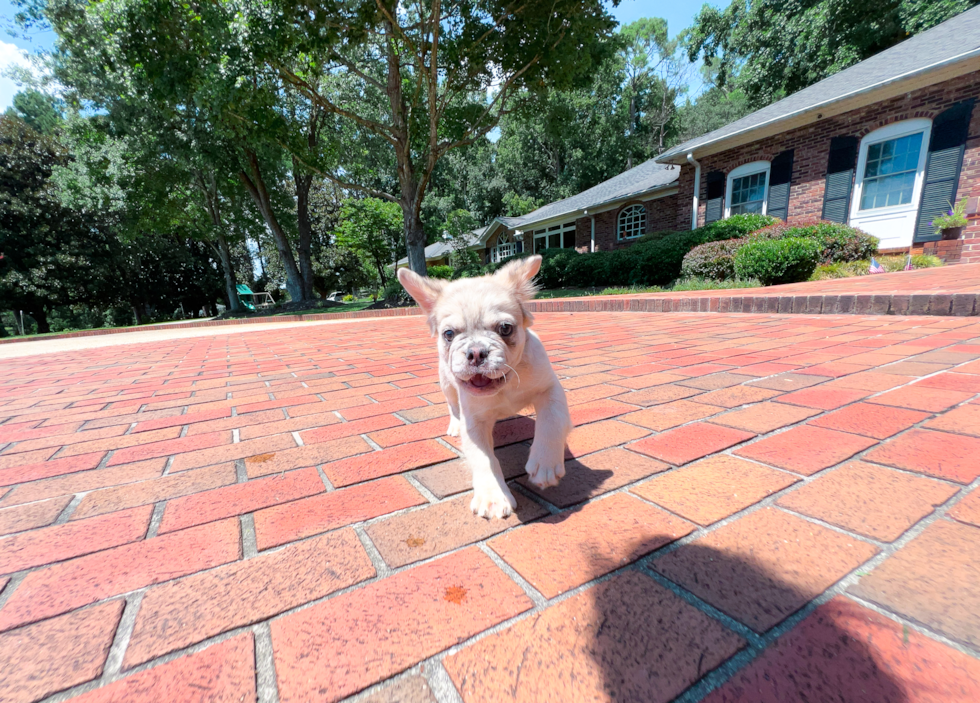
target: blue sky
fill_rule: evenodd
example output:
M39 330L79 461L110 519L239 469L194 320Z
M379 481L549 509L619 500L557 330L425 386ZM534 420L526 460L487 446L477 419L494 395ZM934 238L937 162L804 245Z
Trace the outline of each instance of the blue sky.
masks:
M676 0L672 2L653 2L649 0L622 0L619 6L612 9L612 13L623 25L644 17L657 16L667 19L669 34L674 35L691 24L695 15L703 4L702 0ZM17 8L8 0L0 0L0 74L11 64L18 63L24 64L23 51L33 52L50 48L55 37L52 32L34 33L27 38L9 36L3 30L10 25ZM5 110L11 103L12 98L19 88L14 82L6 78L0 77L0 111ZM710 4L721 6L721 2L714 0Z

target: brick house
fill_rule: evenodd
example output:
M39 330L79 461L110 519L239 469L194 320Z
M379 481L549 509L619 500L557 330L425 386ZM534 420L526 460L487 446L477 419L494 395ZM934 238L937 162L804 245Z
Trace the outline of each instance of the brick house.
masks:
M817 218L849 223L879 237L881 250L907 251L909 247L941 255L949 261L980 262L980 220L977 203L980 198L980 109L973 109L980 94L980 7L975 7L936 27L724 127L674 147L657 158L662 163L680 166L676 229L686 229L742 212L764 212L793 222ZM971 221L956 241L941 242L930 223L961 198L970 198Z
M572 197L551 203L521 217L502 217L495 219L480 235L480 252L485 263L493 263L524 250L537 252L552 248L575 248L582 253L628 246L644 233L675 229L678 209L677 181L682 168L650 160Z
M479 248L488 263L529 248L573 247L583 252L627 247L645 232L687 230L741 212L763 212L794 223L817 218L848 223L879 237L882 252L915 250L938 254L948 262L980 262L980 108L973 109L980 95L980 5L902 43L724 127L671 148L658 157L575 196L545 206L520 218L498 218L483 231ZM969 198L970 223L956 240L943 241L929 223L963 197Z

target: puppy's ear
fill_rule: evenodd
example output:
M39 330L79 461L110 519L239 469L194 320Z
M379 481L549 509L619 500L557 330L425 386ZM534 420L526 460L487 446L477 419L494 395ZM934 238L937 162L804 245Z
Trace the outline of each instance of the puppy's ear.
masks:
M533 317L527 305L536 295L539 287L532 281L539 271L542 263L542 256L534 255L526 258L512 260L494 274L513 290L520 303L526 326L530 326L533 322Z
M501 279L514 290L523 303L530 301L535 295L538 289L532 280L539 271L542 263L542 258L539 254L525 258L512 260L496 272L495 276Z
M422 277L406 267L398 269L398 279L405 289L419 305L426 314L430 314L441 292L446 284L445 280Z

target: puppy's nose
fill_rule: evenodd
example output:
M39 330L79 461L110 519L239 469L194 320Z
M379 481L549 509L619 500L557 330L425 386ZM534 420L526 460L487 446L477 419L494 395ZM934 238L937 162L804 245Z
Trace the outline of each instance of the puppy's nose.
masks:
M484 362L488 355L488 351L486 347L478 345L473 345L468 348L466 354L467 361L473 366L479 366Z

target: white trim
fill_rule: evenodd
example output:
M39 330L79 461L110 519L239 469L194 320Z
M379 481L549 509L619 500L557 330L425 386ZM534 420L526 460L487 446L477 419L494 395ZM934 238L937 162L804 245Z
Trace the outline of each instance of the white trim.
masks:
M932 120L927 118L916 118L887 125L864 136L860 143L854 186L850 207L849 225L864 229L881 240L883 248L909 246L912 242L925 176L925 169L931 133ZM922 139L911 200L905 204L865 210L860 209L868 151L870 145L922 132Z
M731 205L731 199L734 179L765 172L765 184L763 196L761 213L766 215L768 200L771 163L769 161L756 161L738 167L732 170L727 176L725 199L724 218L730 217Z
M693 152L689 152L686 157L688 162L695 166L694 181L694 192L692 204L692 211L691 230L697 229L698 221L699 198L700 186L701 166L699 162L694 159Z
M623 207L617 214L616 219L616 241L627 241L635 239L642 236L646 233L647 225L647 210L644 203L633 203ZM621 231L622 227L622 220L627 213L632 211L638 207L642 213L642 226L639 232L628 236L623 236Z
M566 248L564 245L565 234L569 232L573 232L573 243L571 248L574 249L574 236L577 226L576 220L572 220L536 229L531 232L525 231L525 235L530 234L531 253L537 253L538 249L537 244L537 240L543 240L544 245L541 249L546 249L551 248L549 241L551 237L557 235L559 238L559 246L555 248Z

